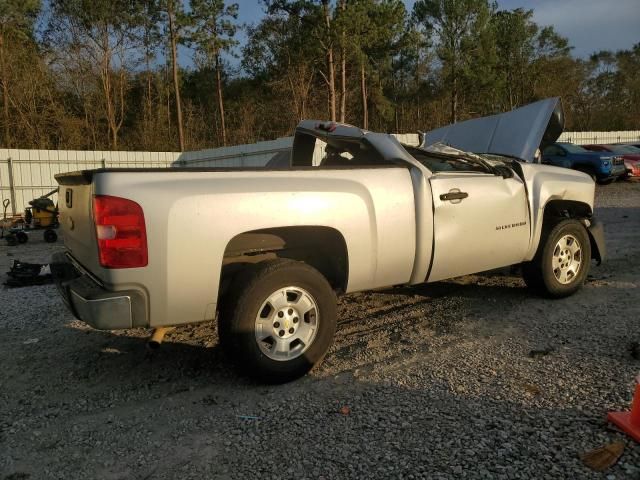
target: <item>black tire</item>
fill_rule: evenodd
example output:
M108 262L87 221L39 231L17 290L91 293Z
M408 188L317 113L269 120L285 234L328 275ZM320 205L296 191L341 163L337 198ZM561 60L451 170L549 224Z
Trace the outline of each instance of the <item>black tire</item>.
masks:
M322 361L333 341L336 325L336 296L325 277L312 267L304 263L285 259L281 259L260 263L246 271L237 275L221 308L221 343L243 371L261 382L272 383L284 383L301 377ZM302 353L290 360L276 360L266 355L256 339L256 320L266 301L273 293L288 287L296 287L305 290L317 304L317 325L313 339Z
M44 233L44 238L45 242L49 243L53 243L56 242L58 237L55 231L50 229L46 229Z
M589 271L591 260L591 246L589 237L584 225L577 220L567 219L553 224L546 228L544 226L537 252L532 261L523 263L523 278L528 287L541 294L553 298L561 298L574 294L584 283ZM575 275L566 283L561 283L556 277L552 264L555 247L564 235L572 235L579 244L581 251L580 259L581 263Z
M612 183L617 179L615 178L606 178L608 179L598 180L597 179L597 183L601 185L607 185Z
M25 232L21 231L20 231L15 234L17 239L18 243L23 244L27 242L28 240L28 236Z

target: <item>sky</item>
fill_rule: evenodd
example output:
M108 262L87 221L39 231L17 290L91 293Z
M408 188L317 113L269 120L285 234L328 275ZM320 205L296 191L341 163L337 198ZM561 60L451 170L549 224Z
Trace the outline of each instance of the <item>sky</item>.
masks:
M534 10L534 21L543 26L552 25L558 33L568 38L570 43L575 48L572 52L575 57L586 58L596 51L628 49L640 41L640 0L498 0L499 9L514 9L520 7ZM263 7L258 0L235 0L239 5L239 20L243 23L256 23L263 15ZM404 0L408 10L411 9L416 0ZM237 38L242 42L245 36L241 35Z

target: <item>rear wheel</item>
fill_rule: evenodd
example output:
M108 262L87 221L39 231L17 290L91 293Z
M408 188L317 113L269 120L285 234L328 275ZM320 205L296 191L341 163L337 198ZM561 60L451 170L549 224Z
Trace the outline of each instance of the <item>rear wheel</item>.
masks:
M17 239L18 243L23 244L27 242L28 240L28 236L24 231L20 231L15 234Z
M532 261L523 264L523 277L527 286L544 295L557 298L566 297L576 292L583 284L589 272L591 257L591 245L586 229L580 221L568 219L557 223L550 228L543 231L537 253Z
M245 275L240 275L229 292L232 297L225 302L221 320L224 324L225 335L223 339L225 346L245 372L259 380L271 383L284 383L304 375L323 359L333 340L336 326L336 297L331 287L323 275L307 264L289 260L276 260L259 264Z

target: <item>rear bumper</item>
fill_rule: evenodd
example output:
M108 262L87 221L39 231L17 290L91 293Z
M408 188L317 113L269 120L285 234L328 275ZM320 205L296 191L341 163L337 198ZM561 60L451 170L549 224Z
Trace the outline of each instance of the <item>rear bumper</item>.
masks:
M112 291L104 287L73 262L67 253L58 253L53 256L51 264L52 275L63 300L74 316L88 324L94 328L102 330L113 330L147 326L146 301L142 292L135 290Z

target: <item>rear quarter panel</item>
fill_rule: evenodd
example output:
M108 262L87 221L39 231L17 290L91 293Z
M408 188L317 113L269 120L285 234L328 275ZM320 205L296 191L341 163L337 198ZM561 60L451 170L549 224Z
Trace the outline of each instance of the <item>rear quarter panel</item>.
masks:
M95 193L121 196L136 201L144 209L149 250L149 265L144 268L115 270L98 269L97 275L106 283L119 289L142 288L148 293L151 325L172 325L213 319L215 315L223 255L228 242L239 233L265 228L295 226L326 226L337 230L344 236L349 258L348 292L408 282L411 275L415 253L415 215L413 189L408 168L399 168L289 171L187 172L106 172L95 176Z

